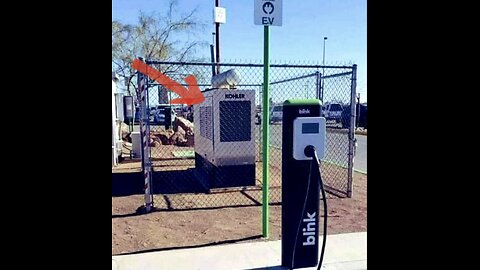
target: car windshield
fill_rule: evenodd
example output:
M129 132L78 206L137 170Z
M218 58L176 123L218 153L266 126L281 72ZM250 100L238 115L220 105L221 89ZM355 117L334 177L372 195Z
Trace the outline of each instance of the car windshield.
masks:
M330 107L330 111L342 111L343 109L341 105L339 104L332 104Z

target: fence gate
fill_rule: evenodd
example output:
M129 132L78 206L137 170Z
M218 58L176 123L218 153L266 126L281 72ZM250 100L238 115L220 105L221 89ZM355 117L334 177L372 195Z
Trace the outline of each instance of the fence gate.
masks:
M153 206L162 209L199 209L235 206L262 205L262 127L261 123L262 99L263 65L238 63L220 64L221 72L234 69L240 81L235 90L250 90L241 93L251 93L247 103L219 101L211 87L212 63L180 62L164 62L147 60L146 63L186 87L184 78L189 75L193 75L197 78L198 86L206 98L205 102L192 108L183 105L168 105L169 101L179 96L150 79L146 79L144 99L140 103L145 114L142 131L146 142L145 151L149 151L144 162L152 179L149 187L153 195ZM352 197L352 185L353 161L355 145L354 129L355 125L356 65L349 66L290 65L270 64L270 109L280 108L285 100L295 98L317 98L323 101L323 111L328 105L332 109L340 103L340 115L327 120L326 154L321 163L322 175L330 197ZM270 203L281 204L281 172L282 120L270 118ZM220 164L219 167L212 166L206 157L210 150L218 152L214 164ZM220 165L233 170L239 169L234 174L224 169ZM198 127L186 119L193 120ZM230 141L229 148L223 146Z

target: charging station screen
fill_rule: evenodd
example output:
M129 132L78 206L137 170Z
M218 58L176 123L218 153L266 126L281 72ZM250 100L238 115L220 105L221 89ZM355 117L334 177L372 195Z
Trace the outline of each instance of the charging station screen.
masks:
M302 134L314 134L319 133L319 123L303 123L302 126Z

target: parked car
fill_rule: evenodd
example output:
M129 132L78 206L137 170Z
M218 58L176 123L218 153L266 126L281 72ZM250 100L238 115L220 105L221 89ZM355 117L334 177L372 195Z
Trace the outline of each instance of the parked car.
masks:
M139 123L140 121L140 112L139 107L135 107L134 118L134 123Z
M366 129L367 129L367 104L362 104L358 105L357 103L356 114L357 118L356 119L356 126L358 127L362 127ZM350 106L349 106L344 109L344 110L342 114L342 121L341 119L342 128L349 128L351 119Z
M175 105L177 106L172 107L174 111L177 115L180 115L181 114L183 110L182 106Z
M149 117L149 122L153 124L164 125L165 125L166 119L165 115L165 111L170 109L170 105L159 105L155 107L147 108L147 114ZM139 124L140 116L140 111L138 107L136 107L135 110L134 122ZM175 120L176 114L173 109L170 112L171 116L171 120L172 122Z
M325 117L327 121L329 120L333 120L337 123L340 123L342 119L342 113L344 110L343 106L339 103L326 103L322 108L322 113L323 117Z
M271 110L270 113L270 124L276 123L277 122L281 122L283 119L283 106L281 105L274 105Z
M171 124L166 122L173 122L175 119L176 115L174 110L167 105L168 106L157 106L153 116L153 121L155 124L164 125L169 125ZM167 119L166 114L168 114L168 111L170 114L170 119Z
M255 117L255 123L256 125L260 125L261 123L262 117L261 112L256 112Z
M193 123L194 119L193 121L194 112L193 109L193 105L188 105L190 106L184 107L182 108L182 112L181 116L188 120L189 121Z

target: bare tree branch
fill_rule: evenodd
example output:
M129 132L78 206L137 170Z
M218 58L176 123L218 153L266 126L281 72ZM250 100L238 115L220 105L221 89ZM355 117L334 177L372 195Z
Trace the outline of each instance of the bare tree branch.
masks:
M147 14L144 12L140 12L137 23L133 25L123 24L118 21L112 21L112 71L122 74L127 82L127 91L138 94L138 90L135 71L131 66L133 60L137 57L143 57L147 60L163 60L176 59L179 61L187 61L191 59L196 48L205 45L204 43L194 40L185 39L183 33L193 34L206 24L194 18L198 9L194 9L184 14L178 15L178 5L177 1L173 0L168 5L163 14ZM164 66L166 67L157 67L160 71L165 72L171 71L178 73L179 67ZM176 40L177 34L182 34L182 40Z

